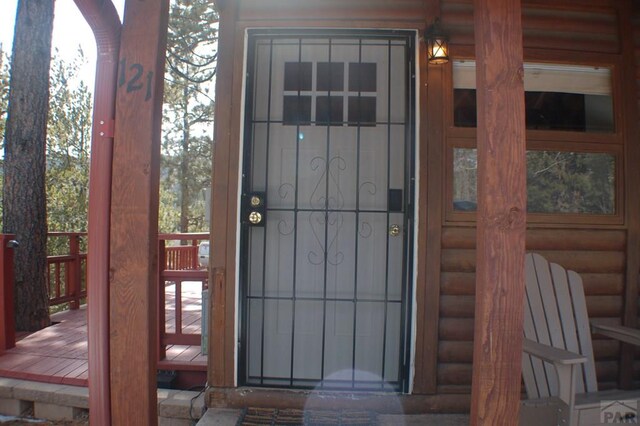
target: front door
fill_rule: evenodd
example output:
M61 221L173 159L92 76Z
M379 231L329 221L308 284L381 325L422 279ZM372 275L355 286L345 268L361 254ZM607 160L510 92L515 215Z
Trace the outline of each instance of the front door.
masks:
M412 225L413 79L413 34L402 32L255 32L249 35L242 204L241 209L241 267L242 333L239 369L240 382L245 385L402 391L406 389L409 324L409 274Z

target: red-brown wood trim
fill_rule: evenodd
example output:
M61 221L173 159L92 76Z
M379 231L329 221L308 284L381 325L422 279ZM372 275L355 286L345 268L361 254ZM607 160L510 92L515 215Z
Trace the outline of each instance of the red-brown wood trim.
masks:
M165 308L166 302L166 293L164 280L162 278L166 262L166 240L162 239L158 239L158 272L159 278L157 286L158 296L158 361L163 360L166 356L166 346L163 341L166 333L166 312ZM176 292L176 298L180 298L182 296Z
M526 179L524 82L521 13L521 0L475 0L474 5L475 35L476 40L478 127L478 203L476 291L471 420L472 425L514 424L518 417L521 389L522 330L523 316L525 234L526 228Z
M110 309L111 425L130 425L133 418L138 425L157 425L157 397L156 388L158 331L157 264L158 206L162 110L166 40L169 0L151 2L128 1L121 42L118 91L116 97L116 124L114 142L111 217Z
M225 293L226 301L225 333L226 337L224 343L225 357L227 361L224 373L225 387L233 387L236 383L236 373L235 364L237 341L236 318L236 309L240 309L236 304L237 279L236 274L237 232L239 217L238 209L239 177L241 149L242 144L241 137L243 115L241 111L243 78L233 80L232 91L233 104L231 108L232 112L230 126L229 167L227 208L228 212L227 219L227 227L228 233L227 237L225 279L226 289ZM245 56L244 47L245 40L244 36L245 32L236 26L235 35L235 50L233 75L238 76L243 76Z
M228 287L235 285L223 271L233 270L234 254L230 254L228 249L230 241L234 239L236 227L228 224L236 219L228 217L235 209L235 198L236 194L230 186L233 179L232 175L237 173L237 166L231 165L232 151L236 148L232 138L235 109L240 103L240 98L234 98L234 87L237 83L234 72L234 66L236 58L236 36L237 2L232 0L219 14L220 19L218 61L216 89L216 124L214 138L212 195L211 200L210 277L210 292L211 314L209 338L208 374L209 384L215 387L233 386L233 379L229 383L227 370L234 371L234 354L227 349L236 342L233 332L235 321L225 324L225 319L233 316L233 303L228 304Z
M439 308L440 246L440 215L442 211L437 195L441 186L441 169L438 165L437 157L442 147L442 129L441 102L443 66L428 67L427 60L426 45L421 37L418 51L419 81L420 85L417 89L419 102L419 173L417 177L419 185L418 225L418 236L416 290L416 315L415 370L413 394L435 394L437 385L437 357ZM440 2L436 0L425 0L425 27L440 14Z
M427 178L429 169L428 165L428 131L429 127L428 122L429 116L427 111L429 103L428 87L430 88L426 63L426 49L424 43L420 43L418 51L419 77L420 86L418 87L419 111L418 121L420 130L418 143L419 160L420 166L417 178L419 183L418 206L418 247L416 257L417 261L416 314L417 321L415 325L416 333L415 363L416 367L413 392L419 394L430 393L435 387L435 383L430 386L429 381L430 374L426 371L428 362L429 353L427 341L433 341L432 334L427 331L433 326L427 318L428 307L426 303L430 300L427 296L427 280L429 276L427 270L427 254L431 255L428 250L428 235L427 228L428 218L427 211L428 201Z
M624 94L624 112L622 121L626 136L625 153L625 165L626 183L625 187L626 211L626 218L628 233L627 237L625 301L624 305L623 324L632 327L636 326L638 314L638 278L640 271L640 195L638 191L638 183L640 183L640 149L638 133L638 105L637 92L633 90L627 90ZM623 60L622 71L623 87L629 88L636 87L636 71L634 37L633 25L631 21L633 12L630 0L623 0L619 2L618 17ZM630 389L633 381L634 347L623 343L621 351L619 374L619 386L624 389Z
M351 2L320 2L316 1L308 2L301 1L291 2L290 0L278 1L257 0L254 4L259 3L267 5L259 8L241 5L238 15L240 21L265 21L272 22L282 20L296 23L297 27L307 27L317 20L338 21L343 28L349 28L352 21L389 20L395 20L399 21L415 19L425 22L424 7L421 0L414 0L412 5L408 5L406 1L401 4L386 1L374 2L367 2L370 4L355 4Z
M381 20L346 20L340 21L324 19L319 19L311 21L306 21L286 20L280 19L278 20L261 21L241 20L237 22L237 28L245 30L251 28L303 28L344 29L395 29L420 30L424 29L425 23L423 19L399 20L391 20L387 21Z
M225 317L226 293L225 272L223 267L212 268L210 279L210 292L209 303L211 315L209 322L209 329L208 368L208 379L210 384L215 387L225 387L225 348L223 344L212 344L212 340L220 337L224 338L226 330ZM225 340L219 340L221 343Z
M427 226L420 226L421 231L427 235L419 235L419 265L424 264L422 268L424 275L418 270L417 322L416 363L416 380L414 389L415 393L436 394L437 382L437 363L440 285L441 227L443 210L441 194L443 174L443 112L442 108L443 78L446 66L426 66L426 51L421 50L421 68L426 86L426 106L421 104L421 116L420 165L420 184L421 192L420 221Z

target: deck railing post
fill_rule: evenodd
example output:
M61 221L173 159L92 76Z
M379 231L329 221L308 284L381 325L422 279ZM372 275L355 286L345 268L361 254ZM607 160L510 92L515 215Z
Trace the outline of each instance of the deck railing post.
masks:
M15 347L15 329L14 306L14 249L17 245L14 234L2 234L0 241L0 338L0 353L8 349Z
M166 356L166 347L164 343L164 339L166 331L165 292L165 284L164 271L166 267L166 241L163 239L159 239L158 254L158 319L158 360L163 360Z
M71 234L69 237L69 250L70 254L73 258L69 265L70 270L69 271L67 285L69 286L68 290L68 294L74 298L70 302L70 309L74 310L79 308L80 302L80 282L81 270L80 247L79 240L80 236L76 234Z
M198 264L198 240L195 239L191 242L193 247L191 251L191 269L193 270L197 270L199 265Z

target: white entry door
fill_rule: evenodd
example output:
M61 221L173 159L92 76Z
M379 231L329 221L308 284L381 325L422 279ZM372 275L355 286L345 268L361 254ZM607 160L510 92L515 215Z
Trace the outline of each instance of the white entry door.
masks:
M241 274L242 325L240 383L252 385L316 388L402 390L406 387L410 248L411 237L413 117L412 34L394 32L300 33L254 32L249 37L242 208L241 213Z

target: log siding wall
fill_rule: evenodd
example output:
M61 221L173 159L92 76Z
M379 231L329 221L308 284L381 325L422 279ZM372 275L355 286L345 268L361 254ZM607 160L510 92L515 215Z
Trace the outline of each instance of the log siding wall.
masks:
M438 353L437 393L469 393L471 383L475 279L475 228L448 226L443 229L440 292L440 317ZM538 252L552 261L579 272L584 279L589 316L619 324L623 310L626 234L625 230L565 230L537 228L527 231L527 250ZM603 389L615 386L618 374L619 343L610 340L594 339L594 348L598 378Z
M620 49L617 27L617 12L610 1L589 1L581 2L563 1L553 2L542 0L523 0L522 12L523 16L523 48L532 48L618 54ZM448 33L452 44L473 45L473 20L473 0L444 0L442 4L442 21Z

